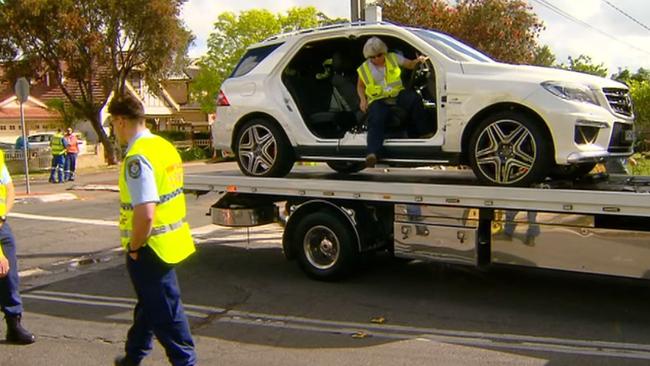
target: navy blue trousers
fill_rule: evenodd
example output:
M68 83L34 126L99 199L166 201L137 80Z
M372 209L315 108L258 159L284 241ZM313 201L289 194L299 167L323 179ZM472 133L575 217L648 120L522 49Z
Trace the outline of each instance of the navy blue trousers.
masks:
M75 153L67 153L65 156L64 176L64 180L68 181L69 180L74 180L75 176L76 166L77 154Z
M125 350L128 357L133 361L139 362L151 351L154 334L165 349L168 358L172 365L179 366L188 366L196 364L196 355L188 321L184 311L180 296L180 291L174 267L163 262L149 247L145 246L139 252L138 260L134 261L127 255L127 268L133 285L137 295L137 302L134 313L134 322L128 332Z
M6 221L0 229L0 240L4 256L8 259L10 267L8 275L0 279L0 304L5 315L20 315L23 311L22 301L19 292L19 281L15 239L8 223Z
M59 155L53 155L52 159L51 168L51 174L49 180L50 182L54 182L63 183L63 177L65 161L65 154Z
M407 112L406 118L408 127L404 132L406 136L412 137L421 135L430 132L432 123L428 119L427 113L420 97L417 93L411 90L402 90L397 97L396 104ZM382 155L383 144L385 133L385 126L392 117L391 105L387 104L384 100L380 99L372 102L368 109L367 154L373 153L379 156Z

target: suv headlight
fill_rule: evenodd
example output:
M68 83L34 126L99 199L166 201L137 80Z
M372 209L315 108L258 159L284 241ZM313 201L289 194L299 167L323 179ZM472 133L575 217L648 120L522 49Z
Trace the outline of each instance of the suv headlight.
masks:
M566 82L552 81L542 82L541 84L547 91L563 99L580 102L590 103L596 105L600 105L596 96L592 89L591 89L586 85Z

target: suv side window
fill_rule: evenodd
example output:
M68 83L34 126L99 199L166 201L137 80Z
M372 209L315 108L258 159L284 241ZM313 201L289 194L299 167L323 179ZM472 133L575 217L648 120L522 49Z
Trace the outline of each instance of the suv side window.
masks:
M237 77L242 76L248 73L253 69L264 59L280 46L282 45L282 43L278 43L248 50L237 65L230 76L231 77Z

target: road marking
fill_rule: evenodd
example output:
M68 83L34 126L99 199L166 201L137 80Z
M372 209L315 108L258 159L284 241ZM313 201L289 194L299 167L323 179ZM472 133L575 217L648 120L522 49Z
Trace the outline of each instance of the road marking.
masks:
M112 226L117 227L118 223L115 221L102 220L94 219L89 219L66 217L60 217L29 214L15 212L11 212L8 216L17 218L38 220L47 221L52 221L67 222L85 224L95 225L102 226Z
M189 317L204 318L216 314L223 314L216 321L222 323L227 323L257 327L277 328L329 334L351 335L362 331L372 337L399 340L408 340L413 339L444 343L491 348L545 352L650 360L650 345L633 343L559 338L471 331L465 331L398 325L326 320L240 311L207 306L184 304ZM103 296L40 290L36 290L22 294L22 298L71 304L121 308L132 308L136 300L132 298Z

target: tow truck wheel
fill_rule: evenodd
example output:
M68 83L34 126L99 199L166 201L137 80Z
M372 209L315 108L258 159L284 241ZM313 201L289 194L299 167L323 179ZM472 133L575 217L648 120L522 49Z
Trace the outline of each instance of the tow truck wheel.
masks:
M327 164L329 167L339 173L349 174L359 172L365 168L365 163L363 162L336 161L328 161Z
M512 111L503 111L490 116L481 122L473 133L470 141L468 154L470 163L475 174L480 181L486 184L501 186L528 186L545 178L549 170L549 164L552 154L546 134L536 121L524 114Z
M235 151L238 165L240 169L245 175L263 177L282 177L288 174L293 166L294 158L290 144L282 130L266 119L254 119L247 122L239 131L237 135Z
M318 280L334 280L339 279L348 274L353 269L358 257L357 241L349 225L341 215L330 211L310 213L303 217L296 225L293 242L297 250L300 267L311 277Z

